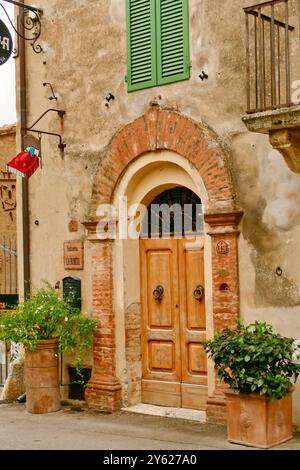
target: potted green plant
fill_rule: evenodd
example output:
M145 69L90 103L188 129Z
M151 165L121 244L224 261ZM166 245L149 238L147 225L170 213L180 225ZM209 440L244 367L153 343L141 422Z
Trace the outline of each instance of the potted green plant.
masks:
M25 350L25 370L26 406L28 411L34 413L43 413L57 411L60 407L59 368L59 353L68 352L74 353L76 366L80 369L85 351L91 348L93 335L97 323L81 313L78 309L72 308L72 299L66 300L61 299L53 288L47 285L44 289L37 290L36 294L22 302L15 311L0 316L0 341L11 341L22 344Z
M296 382L298 376L300 372L300 365L294 362L294 340L274 333L271 325L259 322L245 326L238 320L235 330L227 328L220 332L216 332L214 338L205 343L206 351L213 360L219 379L229 386L228 390L224 385L224 392L226 397L227 417L227 430L228 440L235 443L262 448L268 448L279 444L292 438L292 395L293 387L292 382Z

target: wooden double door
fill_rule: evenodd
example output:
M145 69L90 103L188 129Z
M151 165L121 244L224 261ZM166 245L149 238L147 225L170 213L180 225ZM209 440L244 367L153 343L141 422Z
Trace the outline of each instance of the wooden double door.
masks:
M142 402L157 405L183 408L204 409L206 405L207 393L207 360L202 343L206 338L206 328L204 278L204 254L203 243L201 239L192 243L186 239L165 239L140 240L141 264L142 339Z

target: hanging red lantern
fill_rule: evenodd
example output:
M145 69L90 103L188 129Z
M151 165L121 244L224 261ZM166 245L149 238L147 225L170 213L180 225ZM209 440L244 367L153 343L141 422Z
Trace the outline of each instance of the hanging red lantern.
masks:
M28 147L23 151L13 158L6 166L6 170L17 175L28 178L33 175L35 171L39 168L39 159L38 155L39 151L32 147Z

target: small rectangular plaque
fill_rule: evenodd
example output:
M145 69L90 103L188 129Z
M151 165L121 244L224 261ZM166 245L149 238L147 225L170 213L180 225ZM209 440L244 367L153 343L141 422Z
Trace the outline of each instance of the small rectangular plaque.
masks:
M83 270L84 266L84 261L83 252L84 248L83 246L83 242L79 240L80 241L68 241L64 243L64 266L66 270Z

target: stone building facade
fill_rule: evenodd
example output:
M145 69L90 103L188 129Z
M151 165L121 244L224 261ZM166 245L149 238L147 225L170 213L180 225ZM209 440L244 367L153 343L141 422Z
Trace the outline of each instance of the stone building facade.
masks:
M92 407L111 411L144 401L164 405L168 396L175 406L203 408L210 417L222 417L224 408L223 396L216 386L212 364L208 365L200 343L217 329L231 324L238 316L248 323L257 320L270 322L279 333L299 339L300 335L300 208L300 175L290 169L279 150L273 148L266 133L248 131L241 118L246 114L247 91L246 74L245 8L253 4L252 0L232 0L223 2L207 0L188 0L188 23L189 63L184 78L129 91L132 76L128 76L126 42L128 27L125 0L38 0L39 8L43 9L41 44L44 51L38 55L26 50L27 124L31 124L48 108L55 107L66 112L62 122L55 112L49 113L39 125L43 130L61 134L66 147L62 153L55 137L42 136L43 167L29 179L30 243L31 288L40 287L43 278L55 285L70 274L81 278L83 310L99 321L93 354L93 371L86 397ZM147 206L159 195L175 188L188 189L201 199L204 216L204 230L194 247L157 238L150 246L144 240L117 238L112 234L102 239L96 234L100 218L99 206L112 203L117 208L120 198L127 198L128 208L141 203ZM291 84L300 79L296 58L299 51L299 13L297 0L289 0L289 23L295 28L290 32ZM70 271L64 264L63 246L66 241L82 241L84 245L84 268ZM156 286L164 282L169 296L171 317L164 317L152 295ZM300 424L299 387L295 395L294 423ZM205 298L197 302L198 283L204 287ZM50 89L42 83L51 83L57 100L49 102ZM117 227L121 225L122 214L116 209ZM160 328L165 332L160 337L157 332Z
M16 125L8 125L0 128L0 161L1 195L0 211L1 209L0 230L1 235L15 235L16 231L16 182L14 176L10 174L6 171L6 163L15 155L16 149Z

